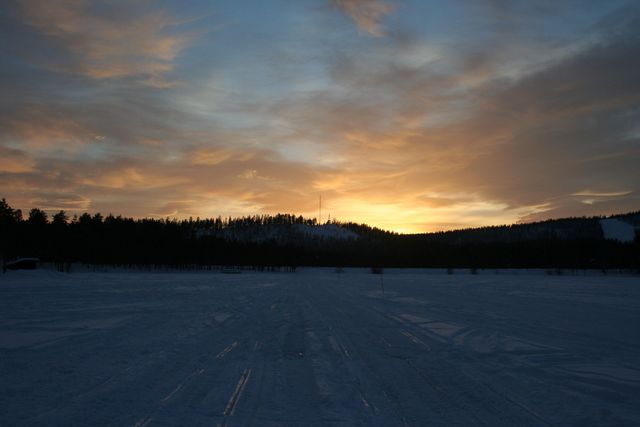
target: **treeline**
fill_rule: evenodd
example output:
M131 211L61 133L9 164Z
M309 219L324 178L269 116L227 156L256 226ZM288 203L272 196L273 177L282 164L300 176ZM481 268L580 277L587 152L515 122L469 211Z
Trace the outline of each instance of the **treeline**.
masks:
M250 216L239 218L189 219L135 219L118 216L86 213L72 218L63 211L50 216L42 210L33 208L25 216L2 199L0 203L0 255L7 260L19 257L37 257L44 261L62 264L72 262L112 265L162 265L179 267L188 265L283 266L347 266L481 268L541 268L606 269L615 268L640 270L640 244L637 238L633 243L623 243L604 239L597 218L578 218L538 223L427 234L401 235L360 224L332 222L331 226L350 231L344 237L305 232L311 227L320 227L316 220L288 214Z
M481 227L470 229L457 230L424 234L420 236L431 240L459 244L499 242L503 243L528 241L583 240L603 240L604 236L600 222L601 217L564 218L531 223ZM629 214L630 218L635 214Z

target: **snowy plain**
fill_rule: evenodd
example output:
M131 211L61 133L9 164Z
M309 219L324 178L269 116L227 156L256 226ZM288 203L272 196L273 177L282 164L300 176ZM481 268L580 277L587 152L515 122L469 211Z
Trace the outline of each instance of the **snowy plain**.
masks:
M222 274L218 272L170 273L16 271L0 276L0 425L5 426L407 426L640 426L640 277L583 276L549 276L541 272L528 274L431 274L403 269L376 276L365 270L304 269L295 273L260 273Z

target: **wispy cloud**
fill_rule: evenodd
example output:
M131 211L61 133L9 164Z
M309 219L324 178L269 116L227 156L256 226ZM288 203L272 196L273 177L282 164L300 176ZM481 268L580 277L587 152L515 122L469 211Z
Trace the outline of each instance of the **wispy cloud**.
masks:
M394 6L384 0L331 0L331 4L350 17L356 24L361 31L375 37L384 36L386 33L380 22L384 17L393 11Z
M80 74L97 79L134 76L142 76L149 85L161 87L169 86L173 83L165 78L165 74L173 70L176 58L189 41L190 37L175 30L180 21L161 10L150 10L144 7L146 2L136 0L129 2L118 2L79 0L25 0L20 2L19 9L24 18L24 22L56 42L57 46L71 55L66 62L57 61L46 64L58 71Z
M610 192L603 191L599 191L586 190L578 192L572 194L573 196L594 197L619 197L628 195L632 193L632 191L608 191Z
M35 163L31 157L23 150L7 147L0 146L0 173L4 172L7 173L22 173L32 171Z

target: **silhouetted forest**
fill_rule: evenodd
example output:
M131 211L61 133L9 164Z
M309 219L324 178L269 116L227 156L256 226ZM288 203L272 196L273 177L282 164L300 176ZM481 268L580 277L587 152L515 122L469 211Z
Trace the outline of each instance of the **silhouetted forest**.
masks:
M626 243L604 239L598 218L573 218L507 226L490 227L435 233L401 235L360 224L335 222L318 225L316 220L286 214L207 219L135 219L118 216L85 213L71 218L63 210L50 216L43 210L34 207L25 216L2 199L0 203L0 254L6 260L27 256L61 264L73 262L109 265L162 265L178 267L216 265L253 266L328 266L486 268L548 268L601 269L618 268L640 270L640 241L637 234L634 242ZM640 211L623 217L629 224L640 222Z

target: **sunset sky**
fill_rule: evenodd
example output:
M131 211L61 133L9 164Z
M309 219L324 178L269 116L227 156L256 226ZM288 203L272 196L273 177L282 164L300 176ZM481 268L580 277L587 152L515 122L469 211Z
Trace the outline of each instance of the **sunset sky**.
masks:
M617 213L640 209L640 1L563 0L254 0L114 0L4 0L0 7L0 193L14 208L97 212L139 217L211 217L283 212L316 217L320 193L323 200L323 218L360 222L400 232L420 232L571 216Z

